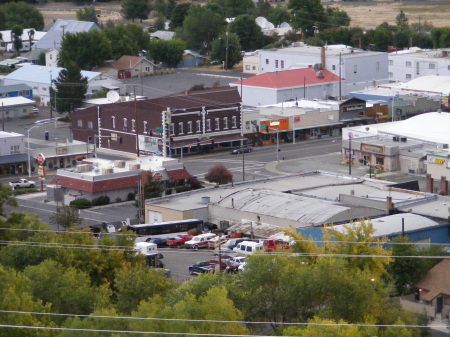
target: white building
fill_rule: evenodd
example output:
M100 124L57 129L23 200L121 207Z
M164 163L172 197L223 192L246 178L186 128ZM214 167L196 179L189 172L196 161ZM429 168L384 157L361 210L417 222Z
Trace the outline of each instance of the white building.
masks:
M16 97L0 98L0 110L1 114L0 117L3 121L3 119L10 119L15 118L13 119L28 117L33 113L33 109L36 103L36 102L27 98L20 96Z
M32 28L28 28L23 30L22 35L21 34L22 47L19 51L29 51L34 43L40 40L47 32L37 31ZM2 37L0 41L0 50L3 51L11 52L15 51L13 35L11 30L0 31L0 34ZM30 44L31 41L31 46Z
M48 67L57 67L58 65L58 61L59 51L55 49L51 49L46 52L45 53L45 65Z
M362 89L372 85L384 83L388 82L388 54L381 52L366 51L342 45L333 45L322 47L318 47L302 45L298 47L292 47L275 50L259 50L260 73L272 72L311 67L316 70L319 69L324 69L329 71L345 80L341 88L339 96L346 96L349 92Z
M440 76L450 76L450 58L449 54L450 50L422 50L418 48L408 48L410 49L390 53L388 57L389 61L389 81L402 82L409 81L419 77L431 75Z
M27 166L26 168L27 159L25 139L24 135L12 132L8 132L0 131L0 176L5 175L22 174L26 172Z
M4 85L22 84L26 84L33 88L33 93L34 97L39 96L41 104L48 104L50 97L49 92L51 81L55 80L58 78L60 71L64 68L29 65L20 68L4 77L3 81ZM81 75L88 78L88 85L87 96L91 95L94 93L105 89L110 90L117 90L121 92L123 86L121 81L109 77L99 72L85 71L81 70Z

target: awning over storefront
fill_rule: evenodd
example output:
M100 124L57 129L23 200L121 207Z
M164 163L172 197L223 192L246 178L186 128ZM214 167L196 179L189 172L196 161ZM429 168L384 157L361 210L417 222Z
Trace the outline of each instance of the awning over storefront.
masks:
M173 149L184 148L192 146L193 147L198 145L203 146L210 145L212 144L212 140L214 140L215 144L230 142L235 141L246 140L247 138L238 134L230 134L232 135L215 136L211 136L211 137L207 139L203 139L198 141L195 139L179 141L172 142L169 146Z
M187 179L191 177L191 176L187 170L185 169L179 169L175 170L167 171L168 177L169 175L170 180L174 181L176 180Z
M213 137L215 143L222 143L235 141L246 140L247 138L238 134L231 134L233 135L229 135Z
M12 155L8 155L0 156L0 165L11 164L27 162L28 160L28 155L26 154L14 154Z

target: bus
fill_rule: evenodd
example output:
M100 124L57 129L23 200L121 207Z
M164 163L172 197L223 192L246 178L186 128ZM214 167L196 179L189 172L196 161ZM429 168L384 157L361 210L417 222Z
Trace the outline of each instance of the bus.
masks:
M127 229L132 230L138 235L153 235L166 234L180 232L186 232L191 229L197 229L202 230L204 224L203 220L195 219L190 219L186 220L171 221L151 224L143 224L131 225L127 226Z

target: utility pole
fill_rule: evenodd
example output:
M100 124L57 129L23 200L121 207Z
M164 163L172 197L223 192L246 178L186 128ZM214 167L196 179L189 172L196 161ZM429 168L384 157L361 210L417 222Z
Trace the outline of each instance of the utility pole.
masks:
M226 70L228 65L228 36L229 34L228 29L227 27L226 36L226 53L225 68L224 70Z
M49 93L49 97L50 113L50 119L52 119L52 114L53 116L52 111L53 113L52 108L51 96L52 92L52 73L50 69L50 80ZM56 106L55 107L56 109Z
M134 122L136 142L136 153L138 159L140 155L139 142L138 121L137 108L136 90L136 86L134 86L134 114L135 120Z

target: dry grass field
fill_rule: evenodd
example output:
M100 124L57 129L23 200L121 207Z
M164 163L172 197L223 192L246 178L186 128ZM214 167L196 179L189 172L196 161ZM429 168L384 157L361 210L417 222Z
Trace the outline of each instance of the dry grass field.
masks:
M350 25L362 27L368 29L373 28L385 21L391 24L395 24L395 19L402 8L408 18L410 23L430 21L435 27L440 27L449 26L450 22L448 18L450 11L450 5L447 0L441 4L435 6L436 1L432 4L425 4L417 5L406 2L387 3L381 2L376 5L352 5L348 2L337 2L331 7L336 7L347 12L352 20ZM44 14L45 23L48 24L58 19L76 19L76 9L80 7L74 7L67 3L61 4L53 3L38 9ZM117 23L122 22L120 15L120 9L121 7L119 3L104 3L100 6L98 2L96 8L103 10L100 18L100 22L105 23L109 19Z

